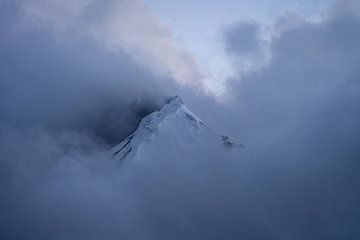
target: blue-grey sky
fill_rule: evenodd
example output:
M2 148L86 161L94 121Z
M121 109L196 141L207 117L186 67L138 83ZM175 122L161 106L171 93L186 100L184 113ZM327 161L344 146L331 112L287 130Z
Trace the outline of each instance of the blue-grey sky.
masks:
M160 22L170 29L175 38L176 43L192 53L199 64L202 72L206 75L207 82L213 93L223 93L224 82L226 77L232 73L233 69L229 60L224 54L221 36L221 32L225 27L238 21L256 21L265 25L270 25L274 23L278 17L288 14L297 14L308 19L317 19L335 0L281 0L277 1L261 0L245 0L241 1L233 0L224 1L218 0L203 0L195 1L187 0L181 1L171 0L167 1L157 0L145 0L146 5L154 12L156 17L160 19Z

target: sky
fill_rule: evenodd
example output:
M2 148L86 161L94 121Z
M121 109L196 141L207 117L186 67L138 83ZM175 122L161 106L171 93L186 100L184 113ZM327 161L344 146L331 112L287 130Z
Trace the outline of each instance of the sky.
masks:
M297 240L360 239L360 178L358 173L360 154L360 4L360 0L308 1L206 1L96 0L0 0L0 239L74 240L153 239L206 239ZM160 108L169 98L180 95L187 107L216 132L232 137L245 146L240 155L226 157L208 148L186 154L182 152L149 162L126 175L122 166L109 155L110 150L134 131L142 118Z
M249 1L240 1L230 0L225 2L216 0L204 1L171 1L145 0L145 4L152 10L161 23L170 29L177 44L193 54L206 78L207 87L211 93L220 97L225 93L226 78L235 71L230 60L227 57L222 45L221 33L227 26L243 20L259 22L269 28L279 16L287 14L298 14L308 19L316 20L323 13L324 9L332 4L335 0L324 0L310 1L306 0L276 1L259 0Z

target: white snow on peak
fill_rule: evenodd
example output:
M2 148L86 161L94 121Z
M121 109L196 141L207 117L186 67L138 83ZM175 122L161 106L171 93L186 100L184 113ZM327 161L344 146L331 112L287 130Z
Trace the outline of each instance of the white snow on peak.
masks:
M139 124L138 129L140 131L143 129L148 129L146 130L151 131L157 129L159 124L163 121L167 119L170 115L174 115L174 114L181 118L181 117L185 117L192 121L196 126L200 126L200 124L205 125L205 123L199 118L194 115L184 104L182 100L179 96L175 96L167 101L167 102L160 110L153 113L143 118Z
M206 124L186 107L179 96L175 96L168 100L166 104L159 110L148 115L141 120L136 130L119 144L113 148L113 153L116 159L122 160L131 158L139 158L143 159L147 158L155 152L158 154L167 150L172 149L171 151L195 150L200 144L206 147L215 141L217 145L222 145L227 147L242 146L237 144L227 136L218 135L218 134L206 126Z

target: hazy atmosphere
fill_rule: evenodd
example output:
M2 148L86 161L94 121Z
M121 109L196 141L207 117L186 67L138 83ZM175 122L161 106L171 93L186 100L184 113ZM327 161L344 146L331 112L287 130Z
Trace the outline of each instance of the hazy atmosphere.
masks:
M0 0L0 239L10 240L34 239L38 240L189 239L300 240L358 240L360 236L360 0L225 1L95 0Z

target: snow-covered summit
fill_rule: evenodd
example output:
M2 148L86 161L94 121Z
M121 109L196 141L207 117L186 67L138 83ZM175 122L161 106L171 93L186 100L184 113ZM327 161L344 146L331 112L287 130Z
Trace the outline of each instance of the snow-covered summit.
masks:
M141 120L137 130L141 131L144 128L150 131L155 130L162 121L166 121L171 115L175 115L179 118L184 118L190 120L197 126L201 124L205 125L205 123L199 118L194 115L184 104L182 100L179 96L175 96L168 100L167 102L160 110L150 114Z
M135 158L141 160L150 158L156 153L157 157L162 152L171 150L177 155L176 151L184 152L186 150L196 150L200 145L204 147L213 147L213 144L229 148L236 146L240 147L241 145L237 144L227 136L219 135L208 127L205 123L187 108L182 100L178 95L168 100L164 106L158 111L153 112L141 120L136 130L119 144L113 148L113 153L116 159L122 160Z

